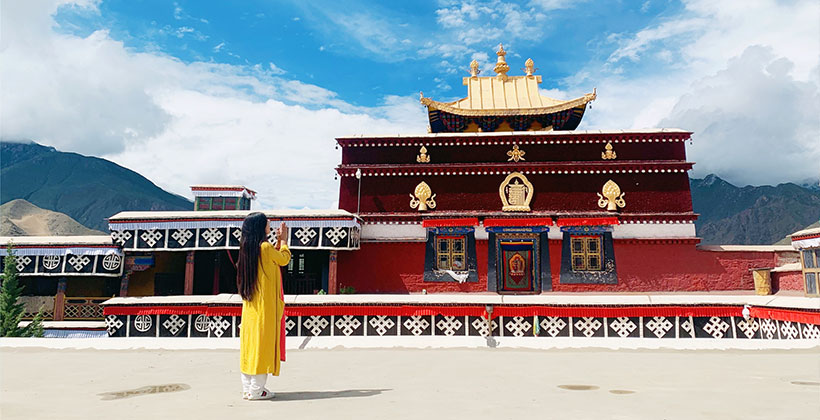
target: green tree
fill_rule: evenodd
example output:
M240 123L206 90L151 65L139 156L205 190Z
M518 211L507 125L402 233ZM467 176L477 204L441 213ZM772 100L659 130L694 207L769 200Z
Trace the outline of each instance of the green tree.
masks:
M4 260L4 266L2 284L0 288L0 337L43 337L43 327L42 322L43 314L41 309L30 324L22 328L18 326L24 314L24 306L19 300L23 287L19 282L16 261L16 257L12 246L10 243L7 249L7 255Z

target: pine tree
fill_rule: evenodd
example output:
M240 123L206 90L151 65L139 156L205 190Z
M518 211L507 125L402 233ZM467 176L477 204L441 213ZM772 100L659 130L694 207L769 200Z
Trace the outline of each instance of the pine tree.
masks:
M0 337L42 337L43 333L42 318L42 307L41 309L30 324L20 329L19 324L24 314L24 305L18 301L24 287L19 282L16 261L12 245L8 245L7 254L4 260L4 274L0 291Z

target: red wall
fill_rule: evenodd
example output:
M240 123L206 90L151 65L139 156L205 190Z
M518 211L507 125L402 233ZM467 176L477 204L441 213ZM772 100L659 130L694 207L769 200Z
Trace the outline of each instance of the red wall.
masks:
M640 292L754 290L751 268L775 266L775 252L716 252L699 250L692 244L668 244L639 241L624 241L616 240L614 245L618 278L618 285L584 285L560 283L561 241L554 240L549 242L553 292ZM425 243L363 243L359 251L339 252L338 265L338 275L340 286L353 286L357 293L416 293L425 289L430 293L453 292L487 292L487 241L476 241L479 283L439 283L423 281ZM802 284L790 276L779 276L780 289L802 290Z
M520 148L525 152L525 162L551 162L584 161L601 162L601 154L605 149L605 143L560 144L553 143L549 144L521 144ZM416 159L420 148L419 144L405 146L359 147L344 147L341 160L343 165L372 164L417 164ZM508 162L507 151L512 149L512 145L488 145L463 147L449 146L433 146L428 144L427 149L432 162L438 164L445 163ZM613 149L621 161L639 160L656 161L685 161L685 142L654 142L652 143L613 143Z
M476 240L479 282L452 283L423 282L425 242L405 243L362 243L360 251L338 252L337 273L340 287L353 286L357 293L398 293L421 292L424 288L430 293L455 292L481 292L487 290L487 241Z
M684 173L665 173L661 174L595 174L573 175L526 175L534 188L534 195L530 207L535 211L573 212L577 211L588 212L602 211L598 206L598 194L605 183L612 178L625 194L626 207L619 212L623 214L644 213L692 213L692 205L688 174ZM363 177L361 181L361 213L379 213L416 212L409 206L410 196L419 182L425 181L436 196L437 207L428 213L433 215L437 212L454 211L501 211L502 204L498 190L506 175L451 176L411 176ZM352 212L357 212L358 180L352 177L343 177L340 184L340 208Z
M785 290L792 290L805 291L803 279L802 271L792 271L788 272L782 272L772 273L772 284L774 291Z

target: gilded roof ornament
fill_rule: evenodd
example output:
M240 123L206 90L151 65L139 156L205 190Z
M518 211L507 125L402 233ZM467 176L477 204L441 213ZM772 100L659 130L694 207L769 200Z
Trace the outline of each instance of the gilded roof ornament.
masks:
M420 150L419 151L419 155L417 155L417 159L416 159L418 163L429 163L430 161L430 157L427 153L427 150L425 146L421 146Z
M471 77L477 77L480 73L479 64L477 60L473 59L470 64L470 71Z
M613 147L611 142L608 142L605 147L605 151L601 153L602 159L607 160L609 160L616 159L617 155L615 151L614 153Z
M422 182L417 185L414 191L414 194L410 194L410 207L419 211L425 211L429 209L434 209L436 206L435 198L436 194L433 194L429 185L422 181Z
M506 52L503 48L503 44L499 44L499 49L496 53L498 57L497 62L493 70L497 73L497 77L502 78L500 79L506 80L507 76L506 74L510 69L505 59Z
M499 187L499 194L502 201L502 211L509 212L527 212L531 211L529 206L534 194L533 186L528 180L525 175L519 172L515 172L508 175Z
M525 63L525 67L524 69L527 77L528 76L533 76L533 75L536 69L537 70L534 66L534 61L530 58L528 58Z
M524 151L519 149L519 147L516 143L514 146L513 144L513 149L507 152L507 156L509 156L509 157L508 161L512 161L517 162L525 160L523 156L527 153Z
M598 204L600 208L606 207L606 211L617 211L618 208L624 208L626 204L624 198L625 193L621 192L620 188L614 181L610 179L604 185L602 189L603 196L601 193L596 193L599 197Z

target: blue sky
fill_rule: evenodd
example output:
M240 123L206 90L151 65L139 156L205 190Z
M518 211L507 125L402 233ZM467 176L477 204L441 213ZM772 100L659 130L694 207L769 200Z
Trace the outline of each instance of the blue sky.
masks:
M514 4L491 2L463 11L459 2L273 1L222 2L182 1L103 1L96 10L67 6L61 7L55 17L60 30L77 36L87 36L97 30L105 30L132 50L162 52L186 62L206 61L242 65L258 65L289 78L309 82L336 92L341 99L352 104L371 107L381 104L385 95L408 95L423 91L430 96L455 99L462 95L461 79L467 72L469 62L477 52L487 67L495 61L494 52L500 42L506 42L510 61L516 72L530 56L538 64L547 88L560 88L566 85L564 80L592 61L604 62L618 46L618 35L633 33L680 11L681 3L661 1L631 2L561 2L579 6L568 8L551 2ZM642 63L630 63L634 71L649 71ZM506 19L505 11L523 14ZM453 21L464 20L465 26Z
M341 160L333 138L353 134L425 133L428 124L417 93L445 101L467 96L461 82L472 59L480 61L484 74L491 73L498 43L504 43L512 74L521 74L525 59L532 57L543 78L543 94L567 100L597 89L599 95L578 129L684 128L695 133L687 157L696 163L691 177L715 173L736 184L769 184L820 178L820 36L820 4L815 0L691 0L671 1L445 0L425 2L307 1L243 1L31 0L0 3L0 138L30 139L62 149L107 158L139 172L167 190L189 196L188 185L200 183L241 183L260 191L260 207L335 207L338 191L333 169Z

